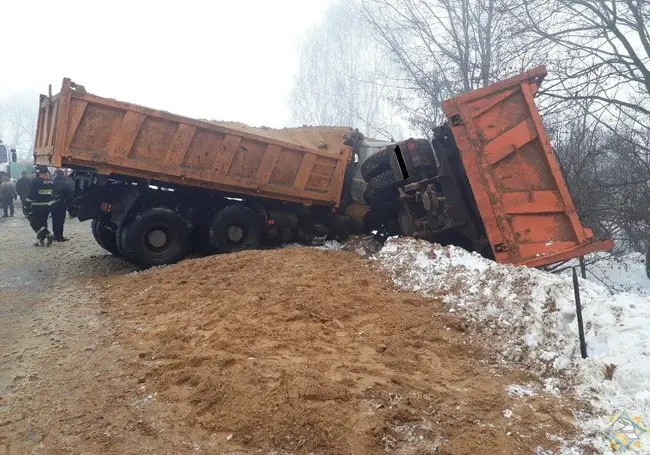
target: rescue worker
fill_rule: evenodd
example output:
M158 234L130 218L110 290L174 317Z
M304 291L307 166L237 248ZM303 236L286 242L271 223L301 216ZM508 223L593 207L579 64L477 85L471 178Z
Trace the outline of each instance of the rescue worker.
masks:
M17 198L17 194L15 189L9 177L10 176L4 176L0 185L0 202L2 206L3 213L2 217L5 218L14 216L14 202Z
M30 225L36 234L37 240L34 246L50 246L54 240L54 236L47 230L47 222L51 206L54 200L54 183L51 179L50 173L46 167L42 167L37 169L35 178L30 182L30 190L26 199L26 209Z
M55 174L54 183L54 201L51 207L52 225L54 240L58 242L64 242L70 240L63 236L63 231L66 214L67 209L74 192L74 183L69 177L65 176L63 169L58 169L53 173Z
M30 183L31 180L28 175L26 171L21 172L21 177L17 181L15 186L17 194L20 199L24 215L26 216L25 205L25 201L28 195L29 191Z

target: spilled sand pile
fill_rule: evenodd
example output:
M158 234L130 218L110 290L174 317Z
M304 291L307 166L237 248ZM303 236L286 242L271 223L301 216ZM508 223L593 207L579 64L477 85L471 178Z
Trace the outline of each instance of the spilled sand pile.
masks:
M345 251L323 251L307 248L289 248L281 250L244 252L185 261L177 265L107 279L103 282L106 310L119 327L118 342L134 353L129 372L140 378L146 421L139 423L150 434L175 433L198 453L329 454L520 454L558 447L548 435L571 439L574 402L542 392L533 395L509 393L509 385L529 381L524 372L488 364L479 336L470 337L464 324L444 309L441 302L412 293L397 292L372 262Z

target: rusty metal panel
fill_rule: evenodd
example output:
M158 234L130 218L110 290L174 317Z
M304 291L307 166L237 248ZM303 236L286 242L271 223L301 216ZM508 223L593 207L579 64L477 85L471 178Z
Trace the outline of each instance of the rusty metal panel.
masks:
M599 242L595 240L591 231L582 227L533 100L534 94L546 74L545 68L540 67L515 77L445 101L443 107L449 122L482 220L495 257L498 262L540 266L576 257L589 252L611 248L611 241Z
M37 124L37 128L34 146L34 158L47 161L49 163L53 156L55 137L56 124L58 119L58 114L60 98L50 100L47 95L41 95L40 99Z
M282 129L256 128L237 123L197 120L89 94L84 89L65 78L61 92L50 100L48 96L41 96L35 151L35 163L57 166L94 168L99 172L196 186L302 203L338 206L342 192L344 169L351 160L351 148L344 144L345 134L351 129L343 127L318 127Z

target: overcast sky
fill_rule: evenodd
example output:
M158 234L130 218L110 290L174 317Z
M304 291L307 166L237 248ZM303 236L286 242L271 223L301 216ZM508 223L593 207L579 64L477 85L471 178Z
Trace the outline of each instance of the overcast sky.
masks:
M177 0L173 1L117 0L98 2L75 0L6 0L2 2L2 35L0 49L0 95L26 89L45 93L49 83L57 93L63 77L69 77L92 93L192 117L240 121L256 126L287 127L288 117L287 100L297 66L297 44L306 30L320 21L331 0Z

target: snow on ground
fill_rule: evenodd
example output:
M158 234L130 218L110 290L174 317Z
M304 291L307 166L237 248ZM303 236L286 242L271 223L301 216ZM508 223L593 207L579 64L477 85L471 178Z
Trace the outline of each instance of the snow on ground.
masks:
M593 261L587 268L587 279L591 281L602 283L614 292L631 292L647 296L650 295L650 281L647 276L646 272L644 255L637 253L633 253L620 256L615 256L605 253L591 255L587 260L588 262Z
M581 443L590 443L604 453L609 453L600 431L608 422L608 417L626 408L632 415L642 415L650 425L650 282L645 276L645 265L638 260L631 261L627 269L616 261L601 261L599 266L590 268L592 280L580 280L588 358L583 360L580 354L572 278L566 275L549 273L534 269L498 264L457 247L444 247L419 240L391 238L374 257L388 272L396 285L403 289L443 298L449 309L474 323L477 328L496 342L501 351L500 360L507 363L515 363L539 375L544 388L551 393L572 393L593 405L595 416L576 416L583 431ZM509 394L523 396L536 392L532 385L512 385ZM632 453L650 453L650 436L646 435L644 449ZM575 442L563 453L578 453Z

